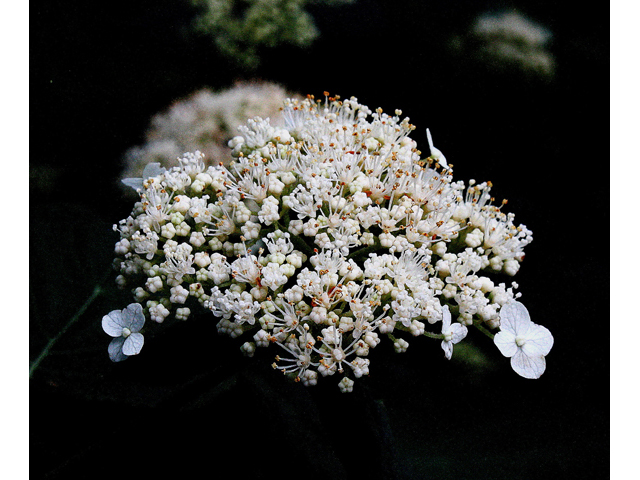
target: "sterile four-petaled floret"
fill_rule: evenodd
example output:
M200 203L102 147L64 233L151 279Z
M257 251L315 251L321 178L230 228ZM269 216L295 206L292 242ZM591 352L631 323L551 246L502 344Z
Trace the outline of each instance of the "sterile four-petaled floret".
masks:
M468 332L467 327L460 323L455 323L452 325L451 320L451 316L448 305L443 307L442 332L443 339L441 345L447 359L451 360L453 349L453 345L458 343L464 339Z
M511 365L515 372L526 378L533 379L539 378L544 373L546 366L545 356L551 351L554 340L552 335L548 329L531 321L528 311L521 302L510 302L502 307L500 314L500 332L495 335L494 342L503 355L511 358Z
M115 310L104 316L102 320L102 327L105 332L113 338L108 348L109 357L112 361L117 362L127 359L130 356L139 354L144 344L144 338L140 331L144 325L145 319L142 305L138 303L134 303L122 310Z

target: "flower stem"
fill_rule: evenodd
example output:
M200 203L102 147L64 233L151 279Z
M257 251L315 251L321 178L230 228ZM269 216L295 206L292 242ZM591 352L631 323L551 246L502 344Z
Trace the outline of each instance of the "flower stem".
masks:
M440 340L444 339L444 335L442 334L437 334L425 331L422 335L427 336L425 337L436 339L440 339Z
M420 335L435 339L440 339L440 340L444 339L444 335L442 334L430 333L432 332L425 331ZM401 325L396 325L395 329L406 332L410 332L410 329ZM395 342L395 337L394 340Z
M42 361L49 353L53 346L62 336L84 313L92 302L99 296L102 291L102 287L98 284L89 297L76 313L69 321L48 343L37 358L31 363L29 371L29 378L31 379L34 372Z

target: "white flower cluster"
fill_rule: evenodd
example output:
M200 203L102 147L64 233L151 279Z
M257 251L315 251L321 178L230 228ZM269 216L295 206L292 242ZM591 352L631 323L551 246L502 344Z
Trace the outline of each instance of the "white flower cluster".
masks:
M496 274L515 275L532 236L530 231L492 202L490 183L454 182L450 165L428 136L430 155L424 159L409 135L414 129L407 118L371 110L353 98L344 101L327 95L326 101L287 99L284 107L285 127L274 127L268 119L253 118L230 143L235 161L229 165L205 166L201 153L185 154L178 166L130 184L139 184L140 199L128 218L113 227L122 235L116 246L117 283L129 286L151 320L159 323L171 316L186 320L194 309L204 307L217 321L218 332L234 337L248 336L241 350L251 356L257 348L275 344L280 350L272 366L306 385L315 385L319 377L339 376L341 391L351 391L354 380L370 373L368 353L387 337L399 353L407 350L411 337L439 338L446 358L452 358L453 346L467 335L468 327L499 328L501 308L515 302L517 285L494 280Z
M549 44L552 38L552 33L544 27L535 23L517 11L509 11L500 13L485 13L477 18L465 38L455 38L455 46L464 49L467 53L476 57L492 68L518 69L524 72L549 77L553 76L555 68L555 59L548 49Z
M227 164L233 159L227 146L228 141L238 133L238 127L246 123L246 119L256 117L269 118L273 126L284 126L281 110L284 100L292 95L279 85L270 82L252 81L238 83L230 88L216 92L209 89L201 89L174 103L166 110L153 116L148 129L145 134L145 143L131 148L124 155L124 177L142 177L144 168L150 163L160 163L163 167L168 168L178 165L177 158L185 152L199 150L205 155L205 161L223 162Z

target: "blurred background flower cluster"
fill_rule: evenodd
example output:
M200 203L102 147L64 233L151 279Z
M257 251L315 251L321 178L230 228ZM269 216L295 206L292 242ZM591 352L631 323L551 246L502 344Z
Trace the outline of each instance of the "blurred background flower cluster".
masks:
M309 478L605 478L608 412L594 400L605 385L607 344L590 334L606 318L608 291L591 279L605 280L601 260L591 248L576 245L576 229L602 214L583 193L587 184L595 199L608 189L588 175L585 163L593 154L592 123L606 103L607 82L600 73L608 67L607 23L591 8L554 2L378 0L165 0L101 3L67 1L32 4L30 58L30 358L33 362L77 313L81 312L35 369L30 381L32 478L78 478L105 463L107 450L130 440L145 462L122 459L122 467L139 468L149 475L184 471L184 465L239 465L240 476L266 479L273 464L307 469ZM280 101L287 96L321 95L325 91L390 111L400 108L417 128L412 137L426 152L428 126L461 180L493 181L495 194L535 233L517 281L532 318L553 330L556 344L547 361L554 366L536 383L514 376L495 349L473 347L489 339L479 337L460 347L458 360L443 364L437 349L416 347L402 356L380 351L385 358L358 391L335 407L333 389L310 388L265 378L277 373L241 356L238 345L216 335L214 323L204 318L182 323L148 341L144 356L117 366L110 362L100 324L103 314L131 303L130 293L116 289L111 265L116 234L110 226L130 213L133 198L120 184L120 178L139 175L149 160L169 165L183 152L200 148L214 162L228 159L226 144L248 115L268 116L277 121Z

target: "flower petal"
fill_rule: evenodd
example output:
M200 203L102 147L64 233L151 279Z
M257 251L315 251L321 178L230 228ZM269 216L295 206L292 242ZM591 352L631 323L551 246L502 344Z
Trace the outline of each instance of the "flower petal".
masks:
M122 346L122 351L126 356L136 355L140 352L143 346L144 342L144 338L142 334L138 333L132 333L127 337Z
M124 311L123 310L123 315L128 319L129 323L128 328L133 332L139 332L142 327L143 327L145 322L145 318L142 305L138 303L128 305Z
M154 162L146 165L142 173L143 180L151 177L155 177L160 175L166 171L166 169L160 165L162 163Z
M508 331L517 336L525 333L531 323L530 316L525 306L519 302L510 302L502 307L500 311L500 331Z
M162 167L160 163L148 163L145 167L142 173L142 177L132 178L126 178L121 180L122 183L132 188L136 191L143 189L143 183L145 179L158 176L167 170L163 167Z
M541 355L545 356L549 353L553 345L554 341L553 337L549 330L545 327L533 323L526 335L526 342L523 346L525 353L530 356Z
M449 328L451 324L451 314L448 305L446 305L442 307L442 331L449 330Z
M515 355L511 359L511 365L515 372L525 378L532 379L537 379L544 373L546 366L546 362L544 356L541 355L537 356L528 356L522 349L518 349Z
M110 359L114 362L119 362L124 360L128 358L122 351L122 347L125 341L125 337L118 337L113 339L110 343L108 347L108 351Z
M141 178L126 178L121 180L121 182L125 185L130 187L136 191L136 192L142 189L143 187L143 179Z
M515 336L511 331L502 330L494 336L494 342L502 354L506 357L513 357L517 352L518 348L515 342Z
M102 322L102 327L105 332L109 335L113 337L118 337L122 335L122 329L126 326L122 311L118 310L114 310L108 314L103 317Z
M455 344L458 343L465 338L468 332L467 327L459 323L455 323L450 327L450 331L452 335L451 343Z
M444 350L445 356L448 360L450 360L452 356L453 347L453 343L449 341L444 341L444 339L441 343L442 349Z

